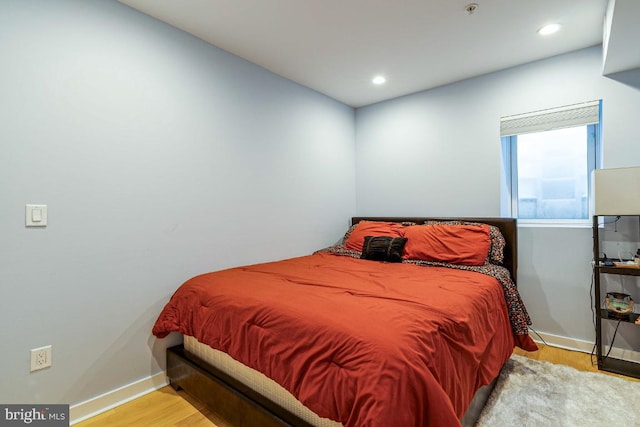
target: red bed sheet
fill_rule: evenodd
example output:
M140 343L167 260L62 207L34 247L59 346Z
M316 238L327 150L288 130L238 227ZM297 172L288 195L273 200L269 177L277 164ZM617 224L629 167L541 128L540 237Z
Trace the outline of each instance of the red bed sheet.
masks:
M189 335L275 380L319 416L342 422L346 427L389 426L450 426L458 424L477 389L491 381L512 353L514 341L501 286L495 278L471 271L369 261L323 253L275 262L235 268L197 276L187 281L177 290L161 313L153 328L153 334L161 338L174 331Z

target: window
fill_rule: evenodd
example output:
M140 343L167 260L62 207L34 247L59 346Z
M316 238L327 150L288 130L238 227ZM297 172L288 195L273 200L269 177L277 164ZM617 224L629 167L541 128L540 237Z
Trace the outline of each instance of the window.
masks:
M501 118L501 137L504 163L502 209L503 215L518 218L523 223L590 224L589 219L590 176L592 171L599 166L601 100L586 103Z

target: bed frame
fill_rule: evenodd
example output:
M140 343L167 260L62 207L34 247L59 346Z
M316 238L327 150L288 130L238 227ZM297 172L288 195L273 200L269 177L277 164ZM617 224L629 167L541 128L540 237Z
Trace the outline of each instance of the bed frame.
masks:
M285 426L302 427L312 427L309 423L271 401L252 389L191 353L185 350L183 345L167 348L167 374L171 386L177 390L182 389L203 403L218 416L234 427L281 427ZM460 220L483 223L498 226L506 240L503 265L510 271L515 283L517 275L517 226L515 218L442 218L420 217L352 217L352 224L365 220L400 222L415 222L419 224L427 220ZM496 382L497 377L492 383L479 389L461 421L463 426L474 426Z

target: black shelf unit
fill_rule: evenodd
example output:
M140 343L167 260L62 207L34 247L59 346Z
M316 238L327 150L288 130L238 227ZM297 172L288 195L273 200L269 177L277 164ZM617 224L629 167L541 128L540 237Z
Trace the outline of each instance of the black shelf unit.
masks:
M621 322L634 324L640 315L636 313L632 313L627 317L622 319L610 315L608 311L602 307L603 300L600 279L602 274L608 274L630 276L640 276L640 268L633 268L598 265L603 261L600 257L599 216L593 216L593 241L594 258L595 262L593 268L595 293L596 341L596 350L598 369L636 378L640 378L640 363L633 362L605 355L603 343L602 330L603 321Z

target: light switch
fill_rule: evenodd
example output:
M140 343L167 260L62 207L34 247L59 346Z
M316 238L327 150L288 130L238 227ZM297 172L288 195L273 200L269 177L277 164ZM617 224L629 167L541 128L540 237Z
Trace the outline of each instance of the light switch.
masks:
M26 227L47 227L47 205L38 205L26 204Z

